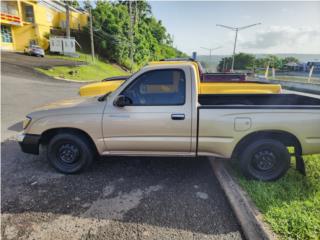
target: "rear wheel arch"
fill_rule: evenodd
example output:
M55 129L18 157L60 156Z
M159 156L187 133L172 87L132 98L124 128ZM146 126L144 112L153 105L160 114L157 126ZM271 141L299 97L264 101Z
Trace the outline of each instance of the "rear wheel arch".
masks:
M279 130L271 130L269 131L259 131L251 133L245 136L239 141L234 149L232 154L232 158L236 158L243 150L248 144L253 142L259 139L273 139L278 141L282 143L286 146L293 146L295 151L295 155L297 156L301 156L302 154L302 149L301 144L297 137L294 135L288 132Z

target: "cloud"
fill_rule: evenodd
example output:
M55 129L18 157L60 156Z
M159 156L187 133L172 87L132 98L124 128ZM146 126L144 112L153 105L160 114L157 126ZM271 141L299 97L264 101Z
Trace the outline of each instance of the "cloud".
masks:
M284 7L285 8L281 8L281 12L286 13L288 13L290 10L289 9Z
M252 18L252 16L248 15L244 15L242 16L240 17L247 20Z
M292 48L298 48L313 47L315 51L320 51L320 27L303 27L281 26L272 26L263 30L258 30L254 36L254 40L250 41L243 41L239 43L243 48L262 49L267 49L284 46L282 47L288 48L289 45Z

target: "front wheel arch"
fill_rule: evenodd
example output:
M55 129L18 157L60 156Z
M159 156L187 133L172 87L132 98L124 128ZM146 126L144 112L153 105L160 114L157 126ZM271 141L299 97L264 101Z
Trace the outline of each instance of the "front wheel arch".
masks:
M41 137L39 143L43 145L48 145L48 144L52 138L58 134L63 133L67 133L76 134L82 136L86 138L90 144L90 147L96 155L98 155L98 151L96 146L93 140L90 135L86 132L82 130L75 128L54 128L44 131L41 135Z

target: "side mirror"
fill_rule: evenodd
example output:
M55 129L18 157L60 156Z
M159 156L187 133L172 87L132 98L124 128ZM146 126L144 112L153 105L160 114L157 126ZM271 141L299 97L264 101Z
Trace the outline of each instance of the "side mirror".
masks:
M122 107L132 104L132 103L131 99L123 95L119 95L119 97L118 95L114 101L114 106L121 107Z

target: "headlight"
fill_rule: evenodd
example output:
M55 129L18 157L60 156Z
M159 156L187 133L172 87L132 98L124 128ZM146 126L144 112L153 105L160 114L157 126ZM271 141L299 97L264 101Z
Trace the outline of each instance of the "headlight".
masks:
M30 123L31 121L31 117L29 117L27 116L25 120L23 122L23 129L26 129Z

